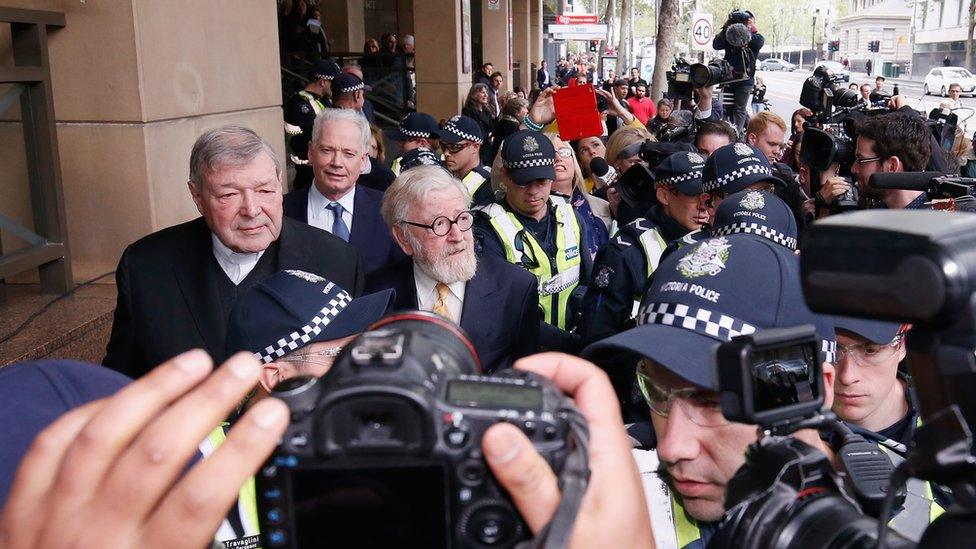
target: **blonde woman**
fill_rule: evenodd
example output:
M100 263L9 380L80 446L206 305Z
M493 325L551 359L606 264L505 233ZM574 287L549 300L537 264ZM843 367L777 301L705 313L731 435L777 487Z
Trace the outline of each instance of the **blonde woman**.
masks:
M556 153L555 164L555 179L552 186L552 193L561 196L571 203L587 227L588 239L588 248L591 258L595 257L596 253L600 246L609 239L609 230L612 219L607 201L587 193L584 188L584 178L572 146L559 138L558 134L548 132L544 133L552 142Z

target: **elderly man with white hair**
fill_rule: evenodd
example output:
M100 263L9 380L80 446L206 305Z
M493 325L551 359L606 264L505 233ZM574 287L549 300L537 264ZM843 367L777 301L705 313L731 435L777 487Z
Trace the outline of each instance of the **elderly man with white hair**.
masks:
M368 160L368 147L371 135L368 122L354 110L328 109L316 118L308 151L309 161L313 169L314 177L311 187L290 192L284 198L284 215L325 230L350 243L360 253L366 273L377 270L404 257L381 221L379 210L384 193L356 183L365 164Z
M469 195L462 183L441 167L424 165L404 171L387 191L383 201L382 214L400 248L413 259L367 276L367 287L374 291L390 288L396 289L395 308L421 309L438 313L460 325L470 337L487 372L509 367L514 360L538 351L539 317L537 279L525 270L493 257L476 258L471 230L473 222Z

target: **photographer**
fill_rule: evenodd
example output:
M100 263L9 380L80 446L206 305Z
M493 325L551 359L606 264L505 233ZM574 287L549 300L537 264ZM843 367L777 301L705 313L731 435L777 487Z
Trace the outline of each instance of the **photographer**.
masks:
M701 176L705 158L700 153L672 153L654 171L657 203L651 206L642 217L622 227L615 237L601 247L594 262L593 280L584 297L580 331L586 342L594 342L624 330L636 311L635 301L639 301L648 277L655 269L663 252L669 243L700 227L708 221L708 212L699 202L702 184ZM618 368L609 370L619 394L625 401L633 381L632 371L628 368L621 372Z
M637 327L587 347L583 355L600 362L607 356L629 355L637 366L638 383L652 413L653 430L638 424L629 431L642 445L634 454L642 470L656 539L661 546L704 547L723 516L726 485L745 461L746 447L757 440L756 426L728 422L723 416L713 364L714 344L750 330L821 322L804 306L800 286L798 258L791 251L764 238L746 234L736 234L706 240L670 256L659 265L644 303ZM796 437L825 452L830 452L814 430L799 431ZM830 388L834 377L831 364L824 363L824 385Z
M832 410L857 433L876 443L891 456L894 464L904 460L920 420L918 405L910 375L899 370L899 364L906 354L905 337L908 330L900 324L836 316L834 320L837 334L838 348ZM924 481L913 479L909 481L907 500L890 524L900 533L917 540L931 521L942 513L949 503L942 490Z
M224 444L209 457L188 467L199 440L237 405L259 380L261 367L254 357L240 352L215 371L205 352L194 350L175 357L111 396L83 405L63 415L40 433L21 461L7 504L0 512L0 545L6 549L134 547L207 547L243 483L256 472L272 452L288 423L288 408L278 399L268 398L254 405L235 425ZM654 547L647 511L625 430L606 376L592 364L571 356L548 354L523 359L515 366L552 379L560 389L571 395L586 418L591 433L590 480L568 547ZM489 429L482 440L486 461L534 533L539 531L555 513L560 497L556 476L522 433L504 422Z
M925 170L930 158L930 141L933 136L921 117L900 113L892 113L862 118L856 126L857 136L855 158L851 169L862 198L872 198L881 201L888 209L925 209L927 197L923 191L897 190L876 190L867 186L871 175L877 172L905 172ZM828 175L815 197L820 214L835 199L846 192L849 184L841 177Z
M725 50L724 58L732 67L737 76L745 80L726 85L725 89L733 94L733 122L739 133L744 129L748 116L748 104L753 90L756 60L760 51L764 44L764 37L757 31L754 15L749 11L733 11L714 38L712 46L716 50Z

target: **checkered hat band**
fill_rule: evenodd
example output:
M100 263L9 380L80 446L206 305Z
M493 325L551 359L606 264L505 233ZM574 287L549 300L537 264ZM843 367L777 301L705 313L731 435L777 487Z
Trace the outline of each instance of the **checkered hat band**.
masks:
M797 246L797 242L796 238L787 236L780 232L755 222L740 222L714 229L713 236L724 236L739 233L745 233L754 234L765 238L792 250L796 250Z
M342 93L347 93L366 88L365 87L365 84L361 82L360 83L347 87L341 88L340 91Z
M770 169L760 164L753 164L735 170L716 179L712 180L705 180L703 183L703 192L706 192L724 187L728 184L737 179L745 176L759 174L768 176L772 175Z
M329 81L333 81L334 80L334 76L332 75L315 73L314 76L319 79L324 79Z
M341 291L326 304L309 323L288 335L283 337L267 347L261 352L253 354L263 363L270 363L304 346L321 333L345 308L352 301L352 297L345 291Z
M457 126L451 123L449 123L445 126L444 130L454 134L463 139L471 141L478 143L482 143L482 139L472 134L466 132L462 130Z
M666 178L660 181L660 183L666 186L674 186L683 182L695 179L700 179L702 176L702 170L697 170L691 172Z
M822 342L821 351L825 356L824 360L828 362L832 363L836 362L836 341L826 340L821 340Z
M428 132L409 130L406 129L401 126L400 128L400 132L405 135L410 137L423 138L430 138L432 135Z
M537 158L535 159L523 160L512 162L504 162L504 167L507 169L522 169L538 167L553 166L556 161L552 158Z
M657 324L665 325L692 331L702 335L723 341L727 341L736 336L755 332L757 328L745 322L726 315L699 308L691 307L683 304L663 303L652 303L638 316L637 325Z

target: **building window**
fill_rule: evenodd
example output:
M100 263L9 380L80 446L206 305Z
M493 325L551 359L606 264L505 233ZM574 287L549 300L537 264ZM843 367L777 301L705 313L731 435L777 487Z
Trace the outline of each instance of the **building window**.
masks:
M883 33L881 47L887 50L894 49L895 29L891 28L884 28Z

